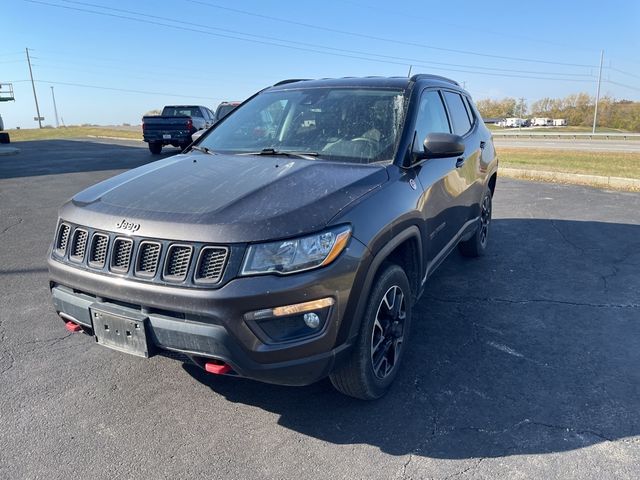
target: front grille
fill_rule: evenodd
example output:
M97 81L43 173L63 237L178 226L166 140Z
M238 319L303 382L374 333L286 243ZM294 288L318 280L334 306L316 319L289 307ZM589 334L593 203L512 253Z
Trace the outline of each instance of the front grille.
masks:
M95 233L92 238L89 257L89 265L95 268L102 268L105 266L109 241L109 237L107 235L99 233Z
M54 260L72 265L74 267L105 275L117 274L133 281L202 289L217 289L228 279L229 271L228 264L232 264L232 259L241 254L241 246L212 245L200 242L178 242L171 240L124 235L114 232L101 231L87 226L76 225L65 221L59 224L53 244L52 255Z
M113 251L111 261L111 270L120 273L126 273L129 269L131 259L131 255L133 247L133 241L125 238L117 238L114 243Z
M88 235L88 231L81 229L76 229L74 232L69 256L70 260L77 262L83 262L86 250Z
M58 233L56 239L56 248L55 246L56 251L60 256L64 256L66 252L67 247L70 233L71 229L69 225L65 224L61 224L59 228Z
M169 249L165 265L164 277L168 280L173 281L180 281L185 279L187 274L192 253L192 249L190 246L180 245L172 245Z
M195 277L195 280L203 282L214 283L218 282L221 278L225 267L228 250L226 248L216 247L204 247L201 251L198 265Z
M145 276L150 277L154 276L157 270L161 249L161 245L155 242L143 241L139 247L135 273L140 276Z

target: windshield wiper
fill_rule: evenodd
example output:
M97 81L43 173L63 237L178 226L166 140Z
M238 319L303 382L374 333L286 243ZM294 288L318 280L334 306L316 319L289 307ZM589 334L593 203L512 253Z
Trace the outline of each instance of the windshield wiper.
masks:
M320 154L316 152L298 151L293 151L277 150L273 148L265 148L258 152L253 152L243 153L243 155L251 155L274 156L285 156L298 157L302 158L312 156L310 157L315 157Z
M201 147L196 145L192 145L190 149L192 150L196 150L207 154L214 155L216 154L206 147Z

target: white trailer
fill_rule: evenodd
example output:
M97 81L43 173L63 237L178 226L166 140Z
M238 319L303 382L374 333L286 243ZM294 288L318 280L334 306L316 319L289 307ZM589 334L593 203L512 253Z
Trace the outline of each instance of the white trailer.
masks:
M553 124L553 119L546 117L534 117L532 120L532 126L552 126Z
M506 118L505 122L505 126L508 127L520 127L525 125L525 120L521 118L516 117L512 117L510 118Z
M567 120L565 119L560 118L556 119L553 119L553 126L567 126Z

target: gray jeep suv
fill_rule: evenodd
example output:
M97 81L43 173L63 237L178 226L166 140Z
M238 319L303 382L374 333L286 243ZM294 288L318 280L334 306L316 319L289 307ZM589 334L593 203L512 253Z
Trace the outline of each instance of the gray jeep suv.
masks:
M181 154L131 170L82 191L61 207L57 229L48 259L54 307L70 331L85 331L99 344L143 357L168 351L180 352L211 374L235 375L285 385L306 385L328 376L340 392L368 400L384 395L397 374L409 336L413 304L418 300L430 275L457 245L465 256L481 256L487 247L492 197L496 183L497 161L492 139L470 97L455 81L431 75L416 75L410 78L355 78L283 81L252 96Z

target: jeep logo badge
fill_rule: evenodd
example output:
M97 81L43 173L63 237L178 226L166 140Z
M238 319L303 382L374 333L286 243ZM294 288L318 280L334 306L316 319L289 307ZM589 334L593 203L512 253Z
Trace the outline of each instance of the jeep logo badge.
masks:
M132 232L137 232L140 228L140 224L136 223L129 222L125 219L121 219L123 220L116 224L116 227L121 229L128 230Z

